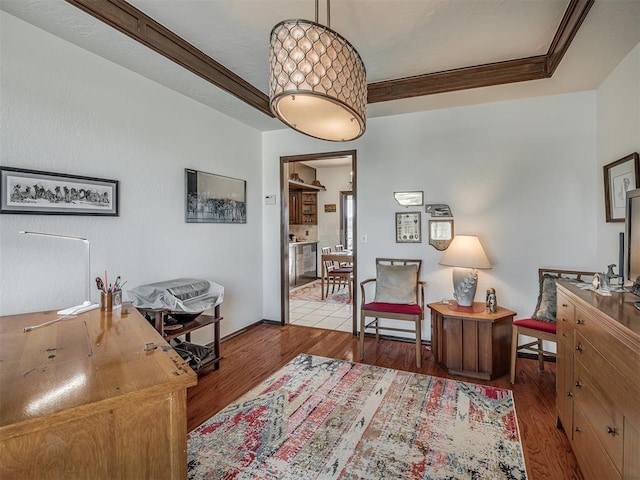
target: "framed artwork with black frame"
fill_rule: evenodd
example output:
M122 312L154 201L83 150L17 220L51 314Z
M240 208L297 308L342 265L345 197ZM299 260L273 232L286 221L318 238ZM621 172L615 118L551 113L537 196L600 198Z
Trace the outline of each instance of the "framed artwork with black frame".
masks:
M635 152L622 158L603 167L604 179L605 206L606 222L625 222L626 192L640 187L640 175L639 154Z
M118 216L118 193L119 181L83 176L7 167L0 167L0 213L5 214L79 215Z
M421 212L398 212L395 214L396 226L396 243L421 243L422 239L421 232Z
M186 223L246 223L246 181L239 179L189 169L185 169L185 188L186 192L185 219Z

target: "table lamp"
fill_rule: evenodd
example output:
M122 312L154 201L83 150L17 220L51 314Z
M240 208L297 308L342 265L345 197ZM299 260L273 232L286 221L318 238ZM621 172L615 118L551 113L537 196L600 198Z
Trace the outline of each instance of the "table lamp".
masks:
M82 304L64 309L57 312L58 315L73 315L99 308L99 304L91 302L90 293L91 284L90 253L90 245L88 239L80 237L60 235L56 234L38 232L24 231L18 232L22 234L57 238L81 241L86 245L86 269L87 277L85 283L85 297L86 299Z
M491 264L488 259L477 236L471 235L456 235L439 262L442 265L455 267L453 273L454 296L459 306L472 307L477 287L478 274L477 269L488 269L492 268Z

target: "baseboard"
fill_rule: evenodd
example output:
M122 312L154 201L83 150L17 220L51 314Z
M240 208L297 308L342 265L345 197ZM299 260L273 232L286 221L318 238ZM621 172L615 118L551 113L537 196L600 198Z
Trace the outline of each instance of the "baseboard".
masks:
M262 320L257 323L260 324L265 324L281 326L281 322L279 321L264 319L262 319Z
M262 324L281 326L281 322L267 319L263 319L254 323L235 332L221 338L221 342L228 340ZM381 339L414 344L415 342L413 339L409 338L390 335L380 335ZM518 358L522 358L536 360L538 358L537 354L531 353L518 352ZM544 361L555 363L557 359L554 357L544 355ZM431 344L431 340L422 340L421 344L430 348ZM365 333L365 337L371 338L375 338L375 333Z
M280 325L280 322L277 322L269 320L263 320L258 321L243 328L239 330L222 337L220 341L221 343L244 333L251 329L252 329L264 323L272 324L276 325Z

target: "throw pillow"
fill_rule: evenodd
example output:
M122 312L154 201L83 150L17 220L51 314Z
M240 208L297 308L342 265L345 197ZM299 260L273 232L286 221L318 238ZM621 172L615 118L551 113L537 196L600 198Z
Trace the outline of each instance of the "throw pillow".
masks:
M416 292L418 269L418 265L388 265L378 264L376 281L375 302L403 304L413 304L417 303Z
M540 290L536 308L532 318L538 320L548 322L556 322L557 305L556 296L556 281L558 277L548 274L544 274L540 282Z

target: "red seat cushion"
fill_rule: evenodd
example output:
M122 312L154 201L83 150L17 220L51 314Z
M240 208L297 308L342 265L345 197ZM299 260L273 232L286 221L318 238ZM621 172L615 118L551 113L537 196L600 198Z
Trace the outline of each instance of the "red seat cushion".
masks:
M361 310L402 314L413 315L420 315L422 312L421 307L417 304L400 304L390 303L376 302L372 302L363 305Z
M554 334L556 333L556 323L552 322L548 322L532 319L522 319L513 321L513 325Z

